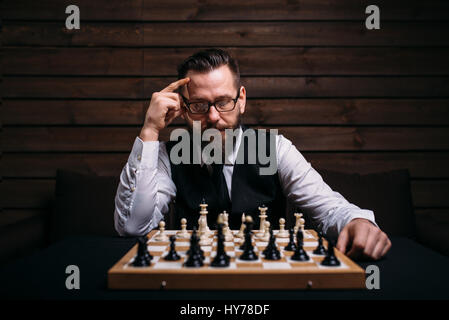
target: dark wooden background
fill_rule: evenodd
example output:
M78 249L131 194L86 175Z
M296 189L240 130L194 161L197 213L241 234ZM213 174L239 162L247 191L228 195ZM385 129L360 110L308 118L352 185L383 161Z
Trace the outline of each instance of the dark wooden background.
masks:
M230 50L239 59L243 82L247 89L249 99L245 123L276 129L292 140L314 166L347 172L369 173L399 168L409 168L415 212L419 220L449 227L449 0L375 0L381 11L381 30L365 29L365 9L372 1L334 0L246 0L209 1L175 0L156 1L142 0L40 0L4 0L2 4L2 167L0 231L0 262L45 245L45 221L54 192L56 168L64 168L91 172L101 175L119 175L142 123L152 92L158 91L176 78L176 65L199 48L216 46ZM65 29L65 7L71 4L79 5L81 13L81 30Z

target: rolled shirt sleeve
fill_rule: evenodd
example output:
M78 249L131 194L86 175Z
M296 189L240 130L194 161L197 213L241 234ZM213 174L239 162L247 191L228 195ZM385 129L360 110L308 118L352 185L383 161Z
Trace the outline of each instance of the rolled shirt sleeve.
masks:
M114 218L116 231L123 236L133 236L144 235L157 226L159 222L168 211L170 203L176 195L176 188L171 178L170 165L164 142L152 141L144 142L137 136L127 162L121 172L120 180L115 199L115 209Z

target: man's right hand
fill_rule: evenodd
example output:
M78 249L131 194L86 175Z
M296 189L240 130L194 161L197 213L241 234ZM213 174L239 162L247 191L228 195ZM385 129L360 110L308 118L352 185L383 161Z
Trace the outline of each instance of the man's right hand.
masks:
M145 116L145 120L139 136L144 141L157 141L159 136L159 132L167 126L177 117L181 115L184 111L182 107L182 99L179 94L174 92L180 87L188 83L191 80L188 78L184 78L170 84L165 88L162 91L153 93L150 103Z

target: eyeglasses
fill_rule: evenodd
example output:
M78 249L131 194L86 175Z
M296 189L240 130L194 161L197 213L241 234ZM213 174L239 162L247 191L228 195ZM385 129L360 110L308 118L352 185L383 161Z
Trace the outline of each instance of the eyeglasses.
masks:
M235 99L229 98L224 98L212 103L207 101L195 102L190 103L182 94L180 94L184 101L189 111L193 114L205 114L209 112L211 106L214 106L218 112L229 112L235 109L236 103L239 98L240 94L240 89Z

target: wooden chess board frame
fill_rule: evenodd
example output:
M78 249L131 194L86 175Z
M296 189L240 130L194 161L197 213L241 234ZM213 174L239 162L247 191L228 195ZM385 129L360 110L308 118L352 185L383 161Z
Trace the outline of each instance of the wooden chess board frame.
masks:
M196 268L181 267L174 269L157 269L153 267L159 262L152 262L150 267L134 267L129 263L137 254L137 243L108 271L108 289L185 289L230 290L243 289L248 290L253 289L277 289L281 290L296 289L360 289L365 288L365 271L355 263L335 248L336 257L342 262L342 267L319 267L319 263L325 257L321 256L311 256L312 262L295 262L290 269L267 269L259 267L253 267L249 262L244 262L236 268L214 268L205 263L204 267ZM310 245L317 242L317 233L313 230L306 230L305 233L314 236L304 239L304 247L309 255L314 249ZM258 256L264 263L277 262L263 259L259 249ZM149 240L159 231L154 229L148 235ZM152 255L159 255L162 253L149 250ZM190 245L187 238L185 244L184 250ZM283 247L278 241L278 248ZM283 251L283 255L291 253ZM237 262L235 257L230 260ZM164 243L169 248L168 241ZM327 242L323 241L326 248ZM205 252L206 257L210 254Z

